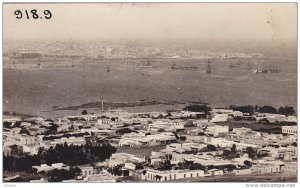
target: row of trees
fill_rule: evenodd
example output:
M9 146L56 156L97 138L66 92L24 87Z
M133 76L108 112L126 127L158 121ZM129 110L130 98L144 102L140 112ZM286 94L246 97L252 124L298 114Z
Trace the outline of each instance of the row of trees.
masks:
M16 121L15 123L4 121L3 123L3 127L6 128L20 128L21 124L21 121Z
M184 169L197 170L205 170L203 171L207 170L207 167L204 166L198 163L194 163L193 161L185 161L183 162L179 162L177 167L175 167L176 171L177 169L180 170Z
M277 109L275 107L271 106L264 106L260 107L256 105L256 106L251 105L239 106L230 105L229 108L235 111L240 111L244 113L248 113L253 116L254 112L265 113L282 114L287 116L289 115L293 115L295 112L294 107L290 107L286 106L285 107L281 107ZM183 110L187 111L196 112L204 112L206 115L210 113L208 112L211 111L211 107L210 107L206 105L197 105L193 104L183 108Z
M238 106L230 105L229 108L235 111L240 111L244 113L250 113L248 114L252 115L255 113L253 112L266 113L280 114L288 116L289 115L293 115L295 112L294 107L290 107L286 106L285 107L281 107L277 109L275 107L271 106L264 106L260 107L256 105L256 106L249 105L243 106Z
M3 153L3 169L6 171L16 172L19 171L30 171L33 165L34 166L39 165L41 164L40 159L40 157L36 155L32 156L27 155L19 158L10 156L5 156Z
M107 159L111 156L111 154L116 152L116 148L110 145L111 144L106 144L95 146L88 143L86 145L82 146L76 146L72 145L68 146L66 143L62 145L56 145L56 147L51 147L47 150L40 149L38 154L40 157L42 163L50 164L55 163L61 162L68 165L73 166L86 164L91 163L93 163L106 160Z
M199 112L204 112L206 115L210 113L208 112L211 111L211 107L210 107L206 105L197 105L194 104L187 106L183 108L184 111Z
M83 146L76 146L72 145L68 146L66 143L62 145L56 145L55 147L51 147L47 150L40 148L37 155L32 156L26 155L22 157L17 158L17 157L3 155L3 166L4 170L11 171L30 171L32 167L38 165L46 163L46 164L50 165L54 163L63 163L67 165L74 166L81 165L103 161L109 158L112 154L116 152L116 148L109 144L105 144L96 146L90 145L92 144L87 144Z
M72 166L69 170L62 169L60 170L56 169L52 170L47 173L48 181L51 182L62 182L64 180L68 180L73 179L77 176L80 175L81 171L82 170L77 167L73 168Z

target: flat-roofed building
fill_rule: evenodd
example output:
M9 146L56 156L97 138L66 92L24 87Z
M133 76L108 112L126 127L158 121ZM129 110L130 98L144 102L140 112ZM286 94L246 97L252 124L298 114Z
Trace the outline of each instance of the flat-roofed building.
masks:
M285 134L296 135L297 133L297 126L282 126L282 133Z

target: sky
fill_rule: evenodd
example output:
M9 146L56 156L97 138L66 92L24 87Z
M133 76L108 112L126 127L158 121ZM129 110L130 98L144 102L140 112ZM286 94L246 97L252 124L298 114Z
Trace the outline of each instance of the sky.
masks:
M3 38L16 40L23 39L91 39L163 39L174 38L199 40L208 39L251 40L284 41L297 39L297 3L152 3L132 4L128 3L100 4L92 3L94 4L3 4ZM51 19L28 19L23 15L23 19L15 19L14 10L29 10L35 9L42 13L46 9L50 10L53 15Z

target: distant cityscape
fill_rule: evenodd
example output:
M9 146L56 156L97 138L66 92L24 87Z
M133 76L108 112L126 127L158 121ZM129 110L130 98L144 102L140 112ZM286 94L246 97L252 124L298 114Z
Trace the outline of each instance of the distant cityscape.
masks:
M32 41L27 42L25 41L17 43L13 41L4 42L6 47L4 50L3 58L18 58L53 57L74 57L97 58L167 58L193 58L197 59L224 58L244 58L263 57L262 54L255 53L251 54L247 53L235 53L223 52L215 53L204 50L194 49L185 49L175 44L170 47L160 47L156 45L139 43L131 44L129 42L122 44L110 41L90 42L81 42L59 41L50 41L41 43Z

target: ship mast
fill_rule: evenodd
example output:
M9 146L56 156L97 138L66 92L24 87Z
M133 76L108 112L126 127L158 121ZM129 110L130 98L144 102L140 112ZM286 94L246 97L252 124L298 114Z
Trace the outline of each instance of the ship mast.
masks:
M149 58L147 58L147 61L146 66L150 66L151 64Z
M210 74L211 73L210 60L208 58L207 63L207 68L206 73Z

